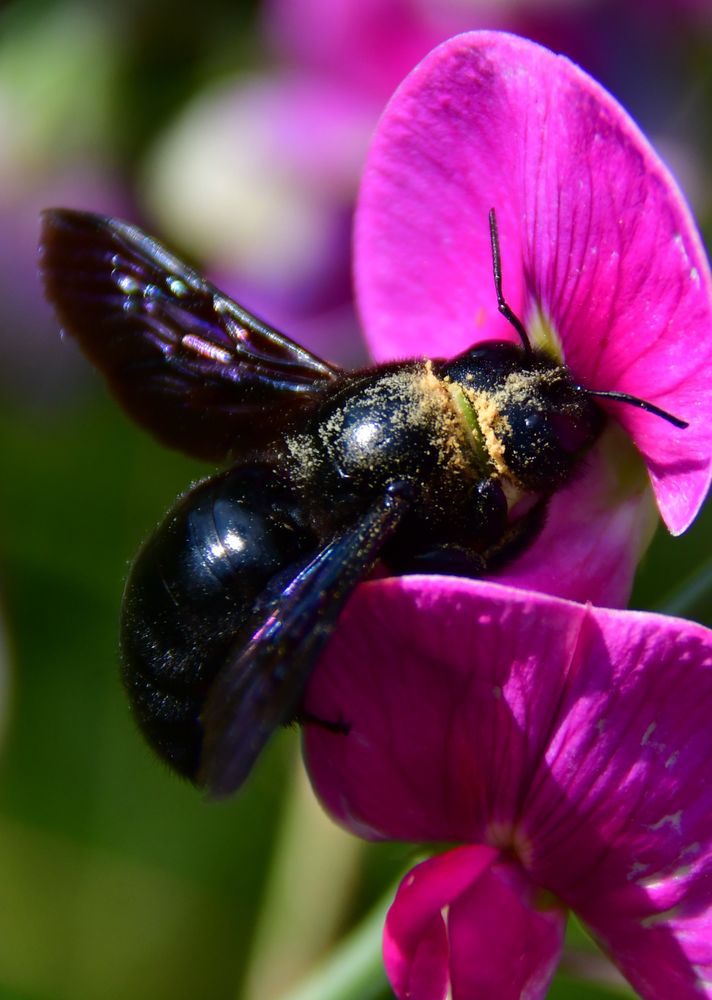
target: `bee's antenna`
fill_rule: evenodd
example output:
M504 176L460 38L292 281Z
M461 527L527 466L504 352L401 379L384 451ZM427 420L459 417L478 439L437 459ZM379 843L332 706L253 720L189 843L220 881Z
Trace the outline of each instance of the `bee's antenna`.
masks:
M499 245L499 239L496 218L495 209L491 208L489 212L489 221L492 255L494 279L496 293L499 311L510 323L516 330L521 340L526 354L531 356L532 348L529 338L523 324L507 304L503 296L502 287L501 261Z
M662 418L676 427L683 429L689 427L689 422L680 419L652 403L626 393L611 391L601 391L585 390L589 396L593 396L601 398L606 398L630 404Z

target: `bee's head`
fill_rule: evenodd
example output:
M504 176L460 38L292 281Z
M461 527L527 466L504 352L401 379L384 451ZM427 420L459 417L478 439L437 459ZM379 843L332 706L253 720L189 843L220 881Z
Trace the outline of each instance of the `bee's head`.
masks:
M495 289L499 311L517 332L521 344L504 341L485 341L471 348L439 368L438 375L455 387L458 406L481 450L489 461L493 475L509 478L526 491L547 495L565 483L580 458L597 440L605 424L606 415L594 400L606 398L641 408L680 428L686 427L687 423L653 404L624 392L589 390L576 383L567 367L544 352L533 347L524 325L504 299L498 234L495 212L492 208L489 219Z

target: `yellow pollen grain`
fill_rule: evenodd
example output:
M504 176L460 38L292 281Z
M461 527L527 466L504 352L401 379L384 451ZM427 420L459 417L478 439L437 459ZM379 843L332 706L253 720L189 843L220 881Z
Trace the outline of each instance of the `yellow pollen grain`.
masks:
M445 380L438 377L433 369L432 361L425 360L421 371L414 376L411 372L403 381L403 396L405 403L400 420L409 426L427 426L433 429L433 442L437 445L439 464L461 472L472 474L471 464L467 460L466 436L459 412L455 407ZM403 378L398 372L392 378Z
M313 441L306 434L288 435L284 442L286 454L289 458L291 473L296 482L308 481L315 473L319 464L319 456Z
M475 391L465 386L463 392L473 408L488 455L497 472L501 476L511 475L506 463L502 438L511 431L508 421L501 413L498 405L497 394Z

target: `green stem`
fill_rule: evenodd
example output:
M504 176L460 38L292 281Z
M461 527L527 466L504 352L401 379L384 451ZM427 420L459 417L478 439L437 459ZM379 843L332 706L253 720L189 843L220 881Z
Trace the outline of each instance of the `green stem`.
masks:
M295 758L292 779L264 893L248 966L239 994L241 1000L275 1000L290 984L300 981L331 944L348 911L360 870L365 843L348 834L331 821L319 805L309 785L300 760Z
M391 890L376 905L358 926L337 945L325 959L300 985L282 996L279 1000L371 1000L383 994L386 983L381 953L381 942L386 913L395 892Z
M712 559L708 559L689 577L664 600L657 605L655 609L660 613L684 617L700 616L704 618L709 616L709 608L712 604Z

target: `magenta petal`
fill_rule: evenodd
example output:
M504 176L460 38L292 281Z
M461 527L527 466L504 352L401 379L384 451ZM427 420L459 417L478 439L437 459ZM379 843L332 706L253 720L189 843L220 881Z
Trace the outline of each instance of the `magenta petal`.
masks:
M566 915L559 909L539 910L536 906L536 890L514 866L497 862L497 852L485 847L464 847L447 852L418 865L402 881L384 927L384 959L388 975L397 997L410 1000L438 1000L445 997L449 986L453 1000L475 1000L489 996L504 1000L533 1000L544 996L561 951Z
M324 803L340 821L363 836L479 843L507 850L535 884L550 891L583 917L642 996L658 999L712 995L712 646L712 631L688 622L650 614L601 610L489 583L454 579L413 577L372 582L356 591L315 673L307 695L307 710L322 718L342 718L350 724L348 736L311 726L305 734L305 752L312 779Z
M604 90L570 62L526 40L492 32L472 32L446 42L423 61L396 92L377 130L360 194L356 235L356 276L360 308L373 351L379 359L416 354L451 355L482 338L514 336L495 306L486 215L493 205L498 212L506 299L528 324L541 314L559 337L566 360L577 377L592 389L628 391L658 404L692 423L685 433L632 407L610 404L610 411L626 427L647 461L661 512L672 532L684 531L702 502L710 480L712 388L707 374L712 358L712 278L693 222L675 183L632 121Z
M634 986L647 998L712 996L712 750L712 632L694 624L652 615L591 610L585 621L560 708L560 720L546 753L546 763L532 785L520 834L531 845L526 864L531 878L551 889L586 920Z
M449 948L447 930L441 911L469 887L498 854L494 849L483 847L467 847L457 849L419 864L403 879L386 919L383 943L384 961L389 979L398 997L410 1000L444 1000L449 987Z
M360 587L348 605L309 686L305 705L310 713L322 719L343 719L351 726L347 736L314 726L305 728L305 751L311 779L325 806L339 820L361 836L421 841L488 842L494 826L510 831L516 823L524 790L547 742L585 608L496 585L446 577L407 577L371 582Z
M469 890L451 904L448 917L451 956L450 961L453 1000L477 1000L484 997L495 997L499 1000L535 1000L545 997L562 950L566 916L561 908L537 908L537 892L520 869L511 864L500 863L490 866Z

